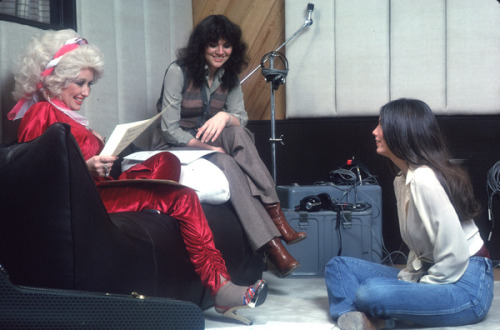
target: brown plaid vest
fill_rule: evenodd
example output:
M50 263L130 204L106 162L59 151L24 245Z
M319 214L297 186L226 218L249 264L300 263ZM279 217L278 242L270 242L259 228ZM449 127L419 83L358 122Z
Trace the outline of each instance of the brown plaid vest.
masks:
M183 93L183 96L181 104L181 118L179 124L182 129L187 130L198 129L201 125L220 111L222 111L227 100L228 90L221 85L217 89L210 97L207 101L205 90L206 86L204 83L201 87L197 87L191 82L189 82L186 89Z

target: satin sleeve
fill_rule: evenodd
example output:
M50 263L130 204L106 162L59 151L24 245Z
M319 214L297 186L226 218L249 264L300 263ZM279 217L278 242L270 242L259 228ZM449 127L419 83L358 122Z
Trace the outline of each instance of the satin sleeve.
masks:
M51 109L51 105L46 102L38 102L33 105L27 112L21 121L20 125L18 129L18 142L27 142L32 140L42 135L49 126L58 121L55 113Z
M60 122L70 125L72 134L77 142L85 160L87 160L94 156L98 155L104 146L103 142L98 138L84 126L75 121L62 112L54 108L50 103L42 101L35 104L29 109L21 121L18 131L18 142L28 142L42 135L49 126L55 123Z

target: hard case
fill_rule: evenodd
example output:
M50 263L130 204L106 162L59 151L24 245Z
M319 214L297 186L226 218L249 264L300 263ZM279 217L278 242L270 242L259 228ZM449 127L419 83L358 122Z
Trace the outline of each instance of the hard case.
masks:
M307 239L295 244L287 246L288 251L300 262L301 267L292 274L292 276L302 275L315 276L323 276L326 263L333 257L338 255L355 257L376 262L380 262L380 258L377 253L377 251L373 251L372 232L372 218L371 211L355 212L348 211L339 213L330 211L308 212L297 212L293 210L284 209L285 216L292 227L298 231L305 231L308 235Z
M287 220L294 229L300 231L307 231L308 239L287 247L292 255L300 261L301 267L291 275L304 275L323 276L326 263L333 257L338 255L355 257L375 262L381 262L383 250L382 225L382 194L381 187L377 185L364 185L342 186L330 184L277 186L277 192ZM358 212L354 210L337 212L330 210L323 210L316 212L297 211L295 207L300 205L301 200L309 196L316 196L323 193L327 193L334 203L345 204L349 203L354 204L362 202L369 204L369 208Z
M300 201L304 198L311 195L317 195L323 193L328 193L333 198L340 202L352 203L362 201L369 202L372 206L372 211L375 218L381 218L382 210L381 202L382 200L382 191L380 185L336 185L329 183L319 183L312 185L297 185L299 184L277 186L276 190L282 207L289 209L293 209L300 204ZM373 207L377 209L375 213Z
M204 317L200 308L193 303L165 298L151 297L146 297L136 294L130 296L124 295L65 290L20 286L12 284L4 268L0 265L0 329L187 329L204 329Z

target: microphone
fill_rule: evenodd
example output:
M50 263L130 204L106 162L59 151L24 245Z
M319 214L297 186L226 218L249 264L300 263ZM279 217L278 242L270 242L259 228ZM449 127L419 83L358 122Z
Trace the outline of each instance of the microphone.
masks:
M307 8L308 15L304 23L307 26L311 26L313 24L312 15L312 14L314 10L314 4L312 3L308 3Z

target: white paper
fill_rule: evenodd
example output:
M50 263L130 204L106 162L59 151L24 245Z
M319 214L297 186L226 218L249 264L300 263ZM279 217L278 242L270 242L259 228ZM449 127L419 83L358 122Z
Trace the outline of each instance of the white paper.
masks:
M149 119L130 123L122 124L117 125L113 131L105 146L99 155L117 155L121 152L137 138L141 134L149 127L160 117L161 113L159 113L153 117Z
M171 149L155 151L142 151L131 154L124 157L124 160L138 162L142 162L155 155L161 152L169 152L173 154L180 160L181 164L188 164L208 154L216 152L217 151L205 149L194 149L188 148L190 149Z

